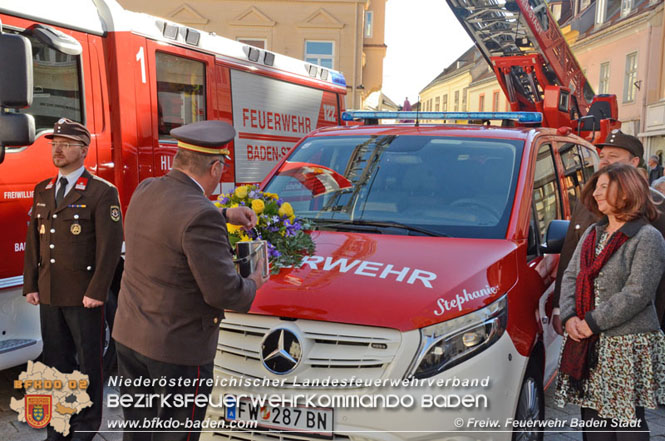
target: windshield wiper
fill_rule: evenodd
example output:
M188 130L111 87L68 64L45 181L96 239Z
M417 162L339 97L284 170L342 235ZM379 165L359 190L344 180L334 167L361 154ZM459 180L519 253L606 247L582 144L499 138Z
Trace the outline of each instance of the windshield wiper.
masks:
M435 237L448 237L448 235L439 232L397 222L383 221L355 220L316 219L312 219L317 226L339 225L348 226L363 226L383 228L395 228L420 233L424 235Z

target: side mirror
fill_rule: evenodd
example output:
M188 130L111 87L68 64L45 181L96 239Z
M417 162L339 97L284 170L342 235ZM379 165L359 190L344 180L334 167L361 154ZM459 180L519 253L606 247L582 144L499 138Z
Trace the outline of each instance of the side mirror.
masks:
M33 68L31 43L26 37L14 34L0 33L0 60L2 60L2 69L0 69L0 106L4 107L21 108L27 107L32 104L33 94Z
M545 238L546 244L541 247L541 252L549 254L557 254L561 252L570 222L569 220L552 220L548 226Z
M28 38L21 35L2 33L2 26L0 22L0 59L3 63L0 72L0 164L5 158L5 146L21 146L33 144L35 135L35 125L34 118L30 115L15 113L8 113L6 107L15 109L28 107L32 104L33 96L33 69L32 46Z
M68 55L77 56L82 53L82 46L76 39L60 31L51 27L39 24L34 24L24 31L23 34L30 35L47 46Z

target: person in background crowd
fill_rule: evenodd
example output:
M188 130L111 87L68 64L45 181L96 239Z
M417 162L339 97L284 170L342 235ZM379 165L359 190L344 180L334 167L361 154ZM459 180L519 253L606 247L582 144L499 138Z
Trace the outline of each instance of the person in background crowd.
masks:
M23 291L29 304L40 305L40 320L43 343L42 362L64 373L70 373L77 369L88 376L89 384L87 391L93 405L70 417L71 433L66 439L49 425L47 429L47 440L90 441L101 424L103 404L103 381L102 362L104 338L104 305L121 253L123 237L121 213L117 189L110 183L89 173L84 166L90 140L90 132L81 124L62 117L55 125L53 133L44 136L51 141L53 163L59 169L58 176L41 182L35 187L33 204L26 242Z
M171 135L179 141L171 172L162 177L146 179L138 186L131 199L126 215L126 257L113 333L117 348L119 374L125 378L158 378L175 379L175 384L121 385L121 393L137 396L145 394L168 396L187 394L209 396L213 385L206 381L212 379L213 361L217 348L220 320L224 319L224 309L248 312L258 290L267 279L262 277L261 263L247 279L236 273L226 227L226 222L252 229L258 222L255 213L249 207L237 207L220 210L207 198L220 182L228 151L224 146L236 136L233 126L220 121L200 121L171 130ZM167 440L198 441L200 434L200 427L189 432L183 429L204 418L208 402L203 405L194 404L144 407L123 407L124 419L142 424L146 421L179 421L180 432L124 432L123 440ZM180 384L179 379L190 380Z
M665 196L665 177L660 177L652 182L651 187Z
M584 204L578 203L575 207L571 217L570 223L561 253L557 271L553 300L552 324L557 333L563 335L563 330L560 317L559 307L559 297L561 285L561 280L581 236L588 226L597 221L598 217L586 208ZM627 164L637 168L644 152L642 143L636 137L624 134L619 130L613 130L604 143L598 144L600 160L599 167L604 167L610 164L619 163ZM659 214L651 224L665 236L665 196L651 189L651 197L655 201ZM665 313L665 277L660 281L656 298L656 308L665 330L665 321L663 317Z
M659 215L646 183L634 167L618 163L597 171L583 189L581 201L590 211L603 219L586 229L562 278L560 304L562 321L566 331L560 361L558 382L555 398L559 407L571 402L580 406L583 420L598 420L586 433L586 441L649 441L649 435L643 408L657 408L658 402L665 403L665 339L654 304L658 282L665 270L665 238L650 223ZM636 422L636 427L614 429L609 419Z
M655 155L651 155L648 162L649 171L648 176L649 184L651 184L657 179L663 176L663 167L659 163L659 158Z

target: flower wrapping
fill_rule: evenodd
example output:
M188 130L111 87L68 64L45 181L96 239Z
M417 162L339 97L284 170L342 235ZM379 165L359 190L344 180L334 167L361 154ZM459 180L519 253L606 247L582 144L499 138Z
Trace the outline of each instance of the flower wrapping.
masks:
M258 220L257 226L252 230L246 231L240 226L227 224L228 233L231 246L235 249L236 243L242 241L263 240L267 242L269 260L272 274L278 273L281 268L300 266L304 257L314 253L315 246L310 236L306 231L311 229L310 225L304 220L296 216L292 207L289 203L281 200L277 194L260 191L257 185L246 185L237 187L231 194L223 194L219 196L216 205L221 208L231 208L239 206L246 206L250 208L256 213Z

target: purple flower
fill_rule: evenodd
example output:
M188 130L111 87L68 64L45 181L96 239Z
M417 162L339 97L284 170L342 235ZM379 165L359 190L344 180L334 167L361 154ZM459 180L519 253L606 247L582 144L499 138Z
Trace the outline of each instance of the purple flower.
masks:
M262 195L260 191L256 190L253 190L249 192L249 197L252 199L258 199L262 197Z
M276 258L281 256L281 253L269 242L267 242L268 249L268 253L270 258Z
M223 205L226 204L231 200L227 197L223 197L223 198L218 201Z

